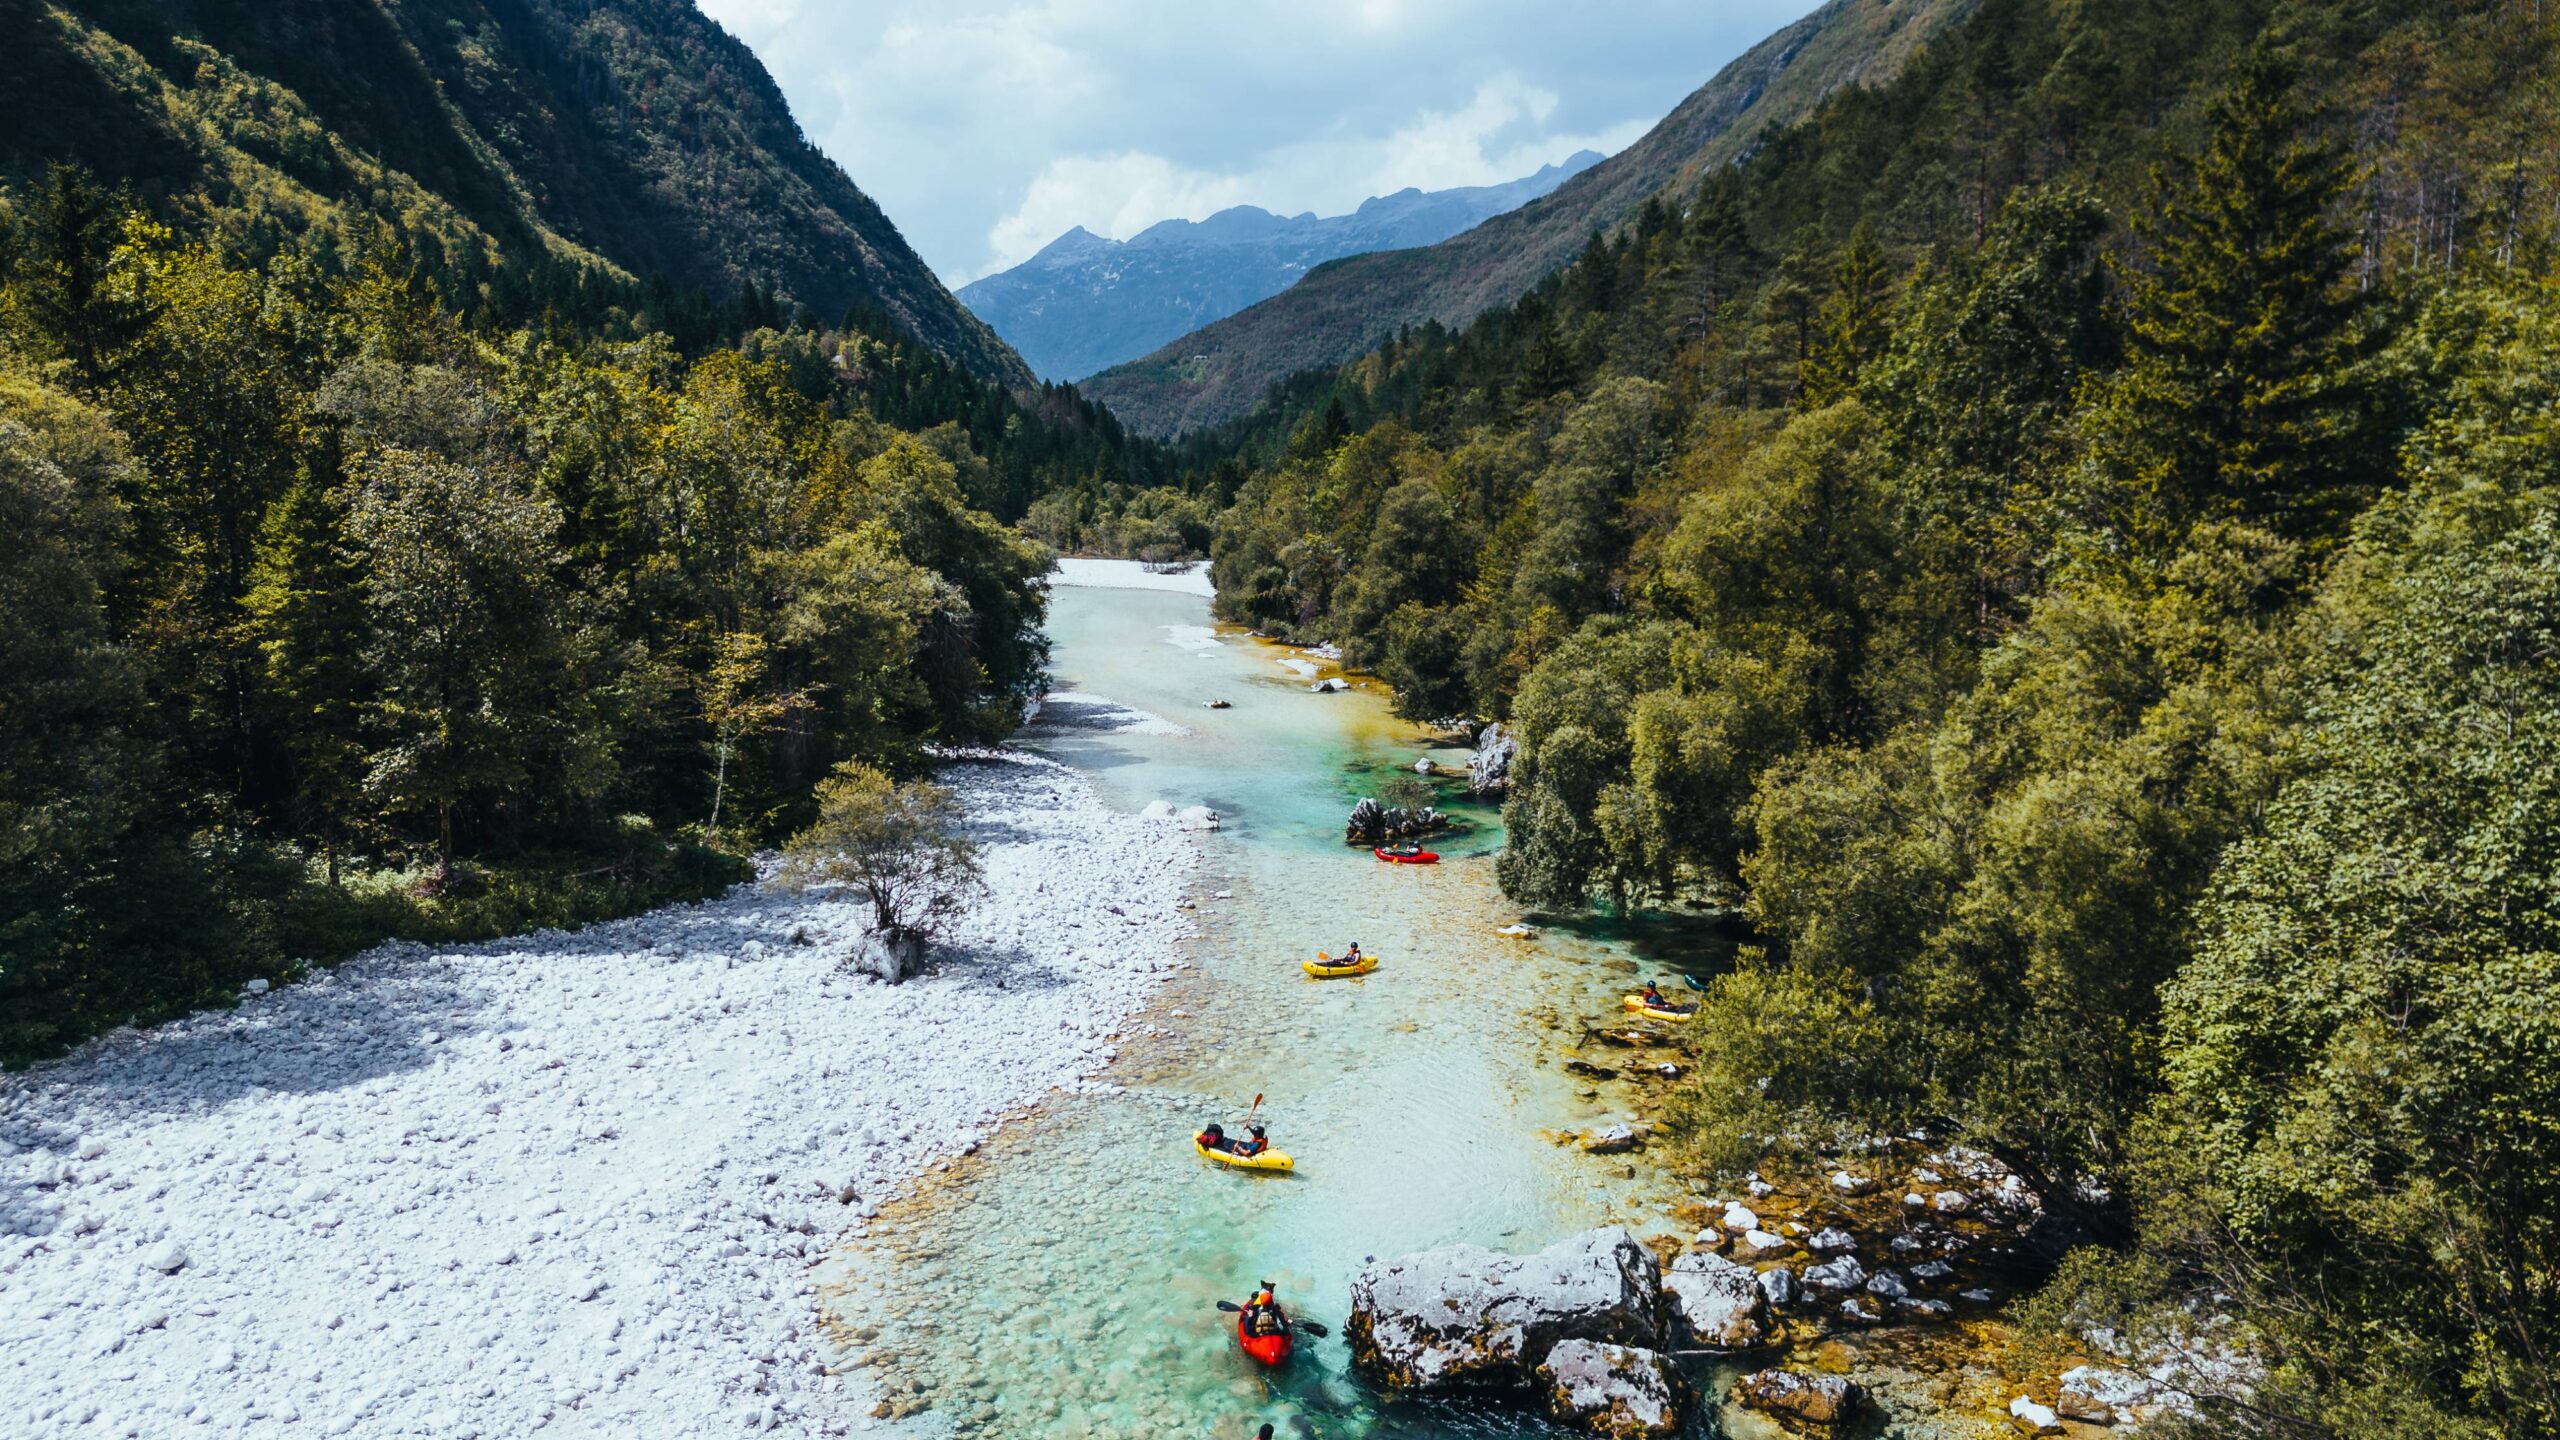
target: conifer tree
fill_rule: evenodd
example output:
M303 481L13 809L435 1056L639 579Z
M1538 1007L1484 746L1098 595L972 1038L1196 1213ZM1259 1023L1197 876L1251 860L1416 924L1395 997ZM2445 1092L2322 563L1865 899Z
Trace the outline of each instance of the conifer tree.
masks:
M1848 397L1863 369L1882 352L1890 333L1889 312L1891 281L1887 260L1868 223L1861 221L1831 268L1832 291L1818 312L1815 338L1804 360L1799 396L1801 406L1812 410Z
M1728 170L1711 179L1702 189L1687 232L1697 273L1696 291L1703 319L1713 317L1740 288L1753 253L1738 189Z
M2135 217L2144 263L2122 265L2134 364L2110 401L2101 449L2127 465L2133 526L2156 541L2172 540L2198 519L2234 513L2298 534L2329 529L2355 505L2358 492L2379 478L2373 459L2359 456L2373 388L2357 374L2356 297L2343 283L2354 254L2354 239L2335 214L2351 180L2343 148L2313 134L2284 65L2263 45L2244 58L2232 83L2210 106L2208 137L2180 175L2154 174L2154 200Z
M273 733L292 763L295 830L318 834L331 884L335 884L351 816L359 810L364 764L361 718L367 691L364 651L367 641L363 573L348 552L343 499L306 465L286 494L267 511L255 581L246 601L251 635L263 660Z
M11 238L6 308L15 340L33 354L67 361L76 386L92 393L111 380L128 351L151 322L151 306L122 247L124 224L135 208L129 195L109 191L82 167L56 163L32 203L22 233Z

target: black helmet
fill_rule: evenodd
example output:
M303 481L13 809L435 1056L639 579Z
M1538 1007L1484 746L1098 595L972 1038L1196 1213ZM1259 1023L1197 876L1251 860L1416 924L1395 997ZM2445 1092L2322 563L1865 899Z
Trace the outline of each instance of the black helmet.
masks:
M1203 1133L1214 1135L1223 1135L1223 1129L1221 1124L1213 1121L1206 1126Z
M1252 1134L1257 1137L1263 1136L1266 1132L1265 1126L1261 1124L1257 1123L1249 1127Z

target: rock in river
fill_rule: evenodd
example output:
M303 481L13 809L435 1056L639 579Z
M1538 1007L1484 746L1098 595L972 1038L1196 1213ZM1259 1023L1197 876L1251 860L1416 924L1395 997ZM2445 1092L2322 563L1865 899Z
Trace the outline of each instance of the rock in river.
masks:
M1748 1375L1736 1382L1731 1396L1737 1404L1771 1415L1790 1429L1827 1433L1853 1416L1864 1398L1860 1388L1844 1377L1774 1369Z
M1550 1415L1560 1423L1614 1440L1660 1440L1678 1433L1688 1388L1669 1357L1648 1349L1569 1339L1556 1343L1536 1372Z
M1536 1370L1559 1341L1576 1339L1651 1349L1661 1344L1659 1267L1652 1253L1621 1227L1574 1235L1532 1256L1514 1256L1463 1243L1370 1264L1355 1278L1347 1334L1355 1364L1389 1389L1426 1394L1471 1389L1524 1389L1534 1384Z

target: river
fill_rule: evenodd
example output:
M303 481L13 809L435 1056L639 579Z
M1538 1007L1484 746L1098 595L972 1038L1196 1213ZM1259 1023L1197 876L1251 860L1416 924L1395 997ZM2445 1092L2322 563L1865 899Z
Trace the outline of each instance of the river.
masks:
M1529 941L1494 933L1521 916L1494 884L1499 815L1440 783L1468 824L1435 867L1387 866L1340 840L1352 801L1427 753L1449 768L1465 759L1394 716L1375 687L1312 694L1302 654L1212 626L1204 598L1150 590L1058 589L1049 614L1058 686L1155 714L1174 726L1033 729L1023 741L1088 774L1114 808L1208 804L1224 822L1203 840L1198 938L1185 947L1190 966L1124 1034L1104 1093L1058 1096L886 1208L830 1267L831 1309L915 1433L1066 1437L1249 1436L1266 1421L1287 1437L1480 1437L1560 1434L1531 1416L1448 1404L1388 1404L1350 1372L1339 1329L1363 1259L1458 1241L1525 1250L1598 1223L1664 1228L1645 1173L1555 1140L1624 1114L1625 1095L1561 1071L1559 1048L1604 1016L1639 973L1634 951L1612 938L1547 929ZM1216 1300L1240 1300L1263 1278L1302 1313L1336 1328L1275 1372L1242 1358ZM1292 1176L1238 1174L1195 1157L1188 1136L1206 1120L1236 1121L1259 1093L1274 1145L1297 1159ZM1362 980L1310 981L1298 962L1356 940L1385 964ZM995 1015L953 1016L953 1024L1005 1024Z

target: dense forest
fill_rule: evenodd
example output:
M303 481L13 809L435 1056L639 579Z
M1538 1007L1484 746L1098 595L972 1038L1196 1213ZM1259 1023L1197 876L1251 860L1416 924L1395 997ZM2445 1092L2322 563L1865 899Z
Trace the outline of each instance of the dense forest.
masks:
M0 209L0 579L12 619L0 652L0 1059L41 1054L103 1026L172 1012L390 935L467 936L577 920L709 890L744 874L744 851L805 816L811 784L842 758L914 769L928 746L1003 736L1041 680L1042 549L1009 526L1040 493L1145 479L1161 461L1063 388L1017 398L862 308L823 328L754 284L727 298L566 264L489 272L433 266L386 229L364 250L256 247L173 231L133 195L64 165Z
M2199 1435L2529 1437L2560 1433L2560 891L2560 304L2554 304L2559 16L2528 0L2258 0L2230 5L1984 0L1884 86L1842 91L1806 123L1646 210L1524 298L1457 333L1426 326L1345 367L1289 381L1254 420L1188 442L1226 618L1345 652L1390 680L1409 716L1508 722L1521 744L1499 873L1513 896L1542 907L1647 907L1738 932L1741 957L1706 990L1696 1068L1671 1117L1690 1163L1729 1176L1782 1152L1921 1128L1986 1148L2026 1177L2086 1243L2037 1305L2047 1327L2192 1356Z

